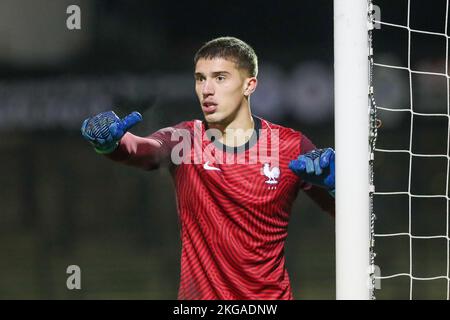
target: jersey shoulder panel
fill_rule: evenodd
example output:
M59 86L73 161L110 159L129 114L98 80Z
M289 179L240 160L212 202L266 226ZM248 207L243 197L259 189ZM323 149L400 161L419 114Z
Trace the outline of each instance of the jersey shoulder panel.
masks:
M288 149L295 150L297 156L308 152L316 149L315 144L305 135L301 131L297 130L277 124L272 123L266 120L261 119L265 126L271 130L278 130L279 134L280 147L282 151L283 150L288 151Z
M286 154L290 156L297 156L300 152L300 148L302 137L303 136L301 132L288 127L273 123L263 119L261 119L263 124L261 129L267 129L269 135L274 136L278 136L279 142L279 148L281 153Z

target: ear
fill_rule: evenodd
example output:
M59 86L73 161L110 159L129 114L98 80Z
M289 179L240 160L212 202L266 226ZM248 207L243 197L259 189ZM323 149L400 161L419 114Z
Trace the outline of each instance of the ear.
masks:
M256 77L246 78L246 83L244 91L244 95L248 97L249 96L254 92L257 86L257 81Z

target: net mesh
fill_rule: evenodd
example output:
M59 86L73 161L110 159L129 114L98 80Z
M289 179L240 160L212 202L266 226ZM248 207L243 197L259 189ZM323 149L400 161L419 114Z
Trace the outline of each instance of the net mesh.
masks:
M369 0L369 84L369 100L370 132L369 142L370 184L378 188L370 188L371 224L371 266L379 265L382 275L376 274L372 268L372 284L376 289L375 282L380 281L383 286L376 296L382 295L383 287L410 287L406 295L402 297L399 289L390 289L389 298L442 298L449 299L450 283L449 272L449 169L450 163L449 148L450 118L449 95L448 50L449 45L448 20L449 0L441 1L442 9L433 13L445 15L442 31L421 30L412 26L411 19L419 14L415 10L420 7L413 0L409 0L405 2L406 18L404 23L394 23L377 16L376 11ZM377 53L378 39L382 42L384 32L403 34L407 47L403 66L401 59L385 58ZM382 95L391 96L402 89L400 76L390 78L397 87L389 88L389 83L383 80L387 74L400 74L405 76L405 99L386 99ZM427 63L417 64L414 58L427 51L432 51L435 55L440 54L441 66L443 70L438 70L437 63ZM443 80L442 93L423 103L423 97L431 97L423 88L436 89ZM389 147L379 146L377 140L384 130L390 138L391 143L383 143ZM385 10L389 13L391 3L380 1L377 5L382 15ZM398 127L390 130L388 125L380 125L378 118L380 111L382 123L397 123ZM407 182L403 185L385 182L399 180L403 172ZM433 43L444 43L446 48L439 52ZM402 164L390 165L397 159L402 159ZM390 285L388 284L395 279L407 279ZM402 46L400 39L398 44L391 42L393 48ZM386 105L391 101L396 102L400 105ZM381 257L376 259L375 248ZM372 32L375 42L372 50ZM378 79L374 74L378 71L380 75ZM427 123L426 129L422 125L423 121ZM383 221L377 222L381 214ZM378 246L378 242L383 242L382 247ZM375 94L377 94L377 106L375 102ZM417 49L420 44L424 45L421 49ZM403 224L397 221L408 220ZM390 45L384 45L386 51ZM434 227L425 228L426 224ZM377 209L377 201L381 208Z

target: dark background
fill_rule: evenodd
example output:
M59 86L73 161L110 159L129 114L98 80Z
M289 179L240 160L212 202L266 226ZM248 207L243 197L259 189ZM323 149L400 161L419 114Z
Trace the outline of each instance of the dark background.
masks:
M121 116L135 109L143 113L144 121L132 130L135 134L146 135L162 127L202 116L194 94L193 55L203 43L215 37L229 35L238 37L252 45L258 55L260 65L259 86L252 99L252 112L269 120L301 131L321 147L334 146L333 109L333 1L321 1L195 2L92 0L66 1L45 0L33 1L2 0L0 4L0 190L0 299L175 299L178 291L180 242L173 188L169 173L163 170L148 172L118 165L96 154L81 137L79 129L84 118L112 108ZM293 208L286 247L287 263L295 299L335 299L334 221L301 193ZM413 108L416 112L448 114L447 78L437 76L412 76L413 104L410 95L409 72L375 67L376 98L380 107ZM376 153L376 191L405 191L441 194L448 193L448 159L415 159L410 166L408 155ZM377 233L407 231L411 219L413 234L448 234L448 199L413 199L410 209L407 196L376 197ZM448 262L447 239L415 240L411 251L409 236L376 240L377 262L383 275L409 271L411 252L413 275L421 277L445 275ZM414 152L448 154L448 117L411 117L410 113L380 112L383 123L378 139L380 148L409 148L411 120L415 122L411 147ZM411 40L411 68L445 73L445 37L414 34ZM375 61L408 67L408 31L383 25L375 34ZM430 2L411 0L411 27L440 32L445 32L445 1ZM381 299L409 299L410 283L409 276L383 281L377 296ZM379 1L382 21L407 25L407 0ZM414 298L446 298L448 280L413 281ZM69 291L66 287L66 267L74 264L80 266L82 273L82 290ZM81 7L81 30L68 30L66 7L75 3Z

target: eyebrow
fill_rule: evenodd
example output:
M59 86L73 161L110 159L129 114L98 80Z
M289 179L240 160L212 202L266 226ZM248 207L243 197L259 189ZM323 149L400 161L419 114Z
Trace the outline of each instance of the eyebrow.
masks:
M216 76L223 74L231 74L230 72L226 71L214 71L216 72L212 72L212 75L213 77ZM195 74L196 78L198 76L204 76L204 74L200 72L196 72Z

